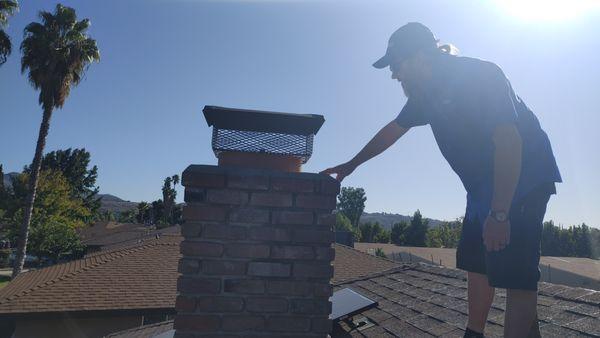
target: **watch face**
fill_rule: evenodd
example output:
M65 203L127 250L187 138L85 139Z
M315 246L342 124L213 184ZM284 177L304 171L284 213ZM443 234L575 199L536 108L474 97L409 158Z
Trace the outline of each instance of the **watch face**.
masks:
M496 212L494 216L495 219L500 222L505 222L507 219L507 214L504 212Z

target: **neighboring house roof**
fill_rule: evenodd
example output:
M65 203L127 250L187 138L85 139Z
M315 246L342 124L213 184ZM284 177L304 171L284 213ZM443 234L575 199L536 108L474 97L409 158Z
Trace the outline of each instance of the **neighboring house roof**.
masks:
M382 249L386 255L390 256L394 255L405 262L424 261L432 261L436 264L440 263L445 266L453 268L456 267L456 249L448 248L409 247L386 243L355 243L353 247L363 252L372 253L378 248ZM540 260L540 265L545 268L549 266L555 269L561 270L587 278L594 281L600 281L600 260L596 260L588 258L568 257L558 257L542 256ZM585 285L575 283L567 284L573 286L582 286L592 288L597 288L598 282ZM548 277L543 274L542 278ZM552 278L551 282L556 282Z
M20 274L16 279L0 290L0 315L57 312L76 312L98 310L123 310L174 309L178 262L180 257L179 246L182 239L181 235L163 234L158 239L150 238L141 243L135 243L124 248L103 251L89 255L82 259ZM335 244L336 253L334 281L340 281L355 276L367 275L399 266L397 263L367 255L351 248Z
M373 273L369 275L334 283L334 289L350 288L357 292L378 302L376 307L360 312L348 320L344 320L335 325L331 337L462 337L467 319L467 304L466 275L462 271L422 263L402 264L394 269ZM540 330L543 336L560 337L600 337L600 292L545 283L539 283L538 310ZM485 333L487 337L502 337L506 292L499 289L489 314ZM150 337L173 329L173 320L112 334L110 338L131 337ZM359 327L354 326L362 318L367 318L369 324Z
M141 224L118 223L112 222L99 222L92 226L84 228L78 232L83 244L93 251L91 252L110 250L132 245L158 235L167 234L180 234L180 225L170 226L165 228L157 229L152 226L148 226Z
M45 313L50 312L74 312L98 310L134 310L174 308L176 291L177 269L181 237L177 235L164 235L157 239L152 239L124 248L96 253L82 259L20 274L16 279L0 290L0 315Z

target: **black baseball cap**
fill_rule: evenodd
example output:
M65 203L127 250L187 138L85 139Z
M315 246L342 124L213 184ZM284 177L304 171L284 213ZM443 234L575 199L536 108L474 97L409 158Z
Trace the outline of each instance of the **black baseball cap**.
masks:
M431 31L423 24L416 22L411 22L402 26L393 33L389 39L386 54L374 63L373 66L378 69L381 69L389 66L392 61L407 58L422 50L424 51L428 51L437 49L437 41Z

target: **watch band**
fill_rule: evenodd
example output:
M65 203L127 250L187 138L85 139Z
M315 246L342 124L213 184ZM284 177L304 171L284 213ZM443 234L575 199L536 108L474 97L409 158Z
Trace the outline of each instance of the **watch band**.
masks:
M502 210L497 210L499 211L494 210L490 210L489 216L490 216L498 222L504 222L508 221L508 214L506 211Z

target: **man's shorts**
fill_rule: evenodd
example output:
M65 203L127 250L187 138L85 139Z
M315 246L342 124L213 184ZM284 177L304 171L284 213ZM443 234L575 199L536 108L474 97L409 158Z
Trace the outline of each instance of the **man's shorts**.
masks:
M483 243L482 232L484 220L476 219L464 219L461 237L456 254L458 268L467 271L487 275L490 286L500 288L530 290L537 290L537 283L540 277L539 263L540 257L540 246L543 221L550 195L555 193L554 183L540 186L532 191L511 207L509 218L511 225L510 244L500 251L487 251Z

